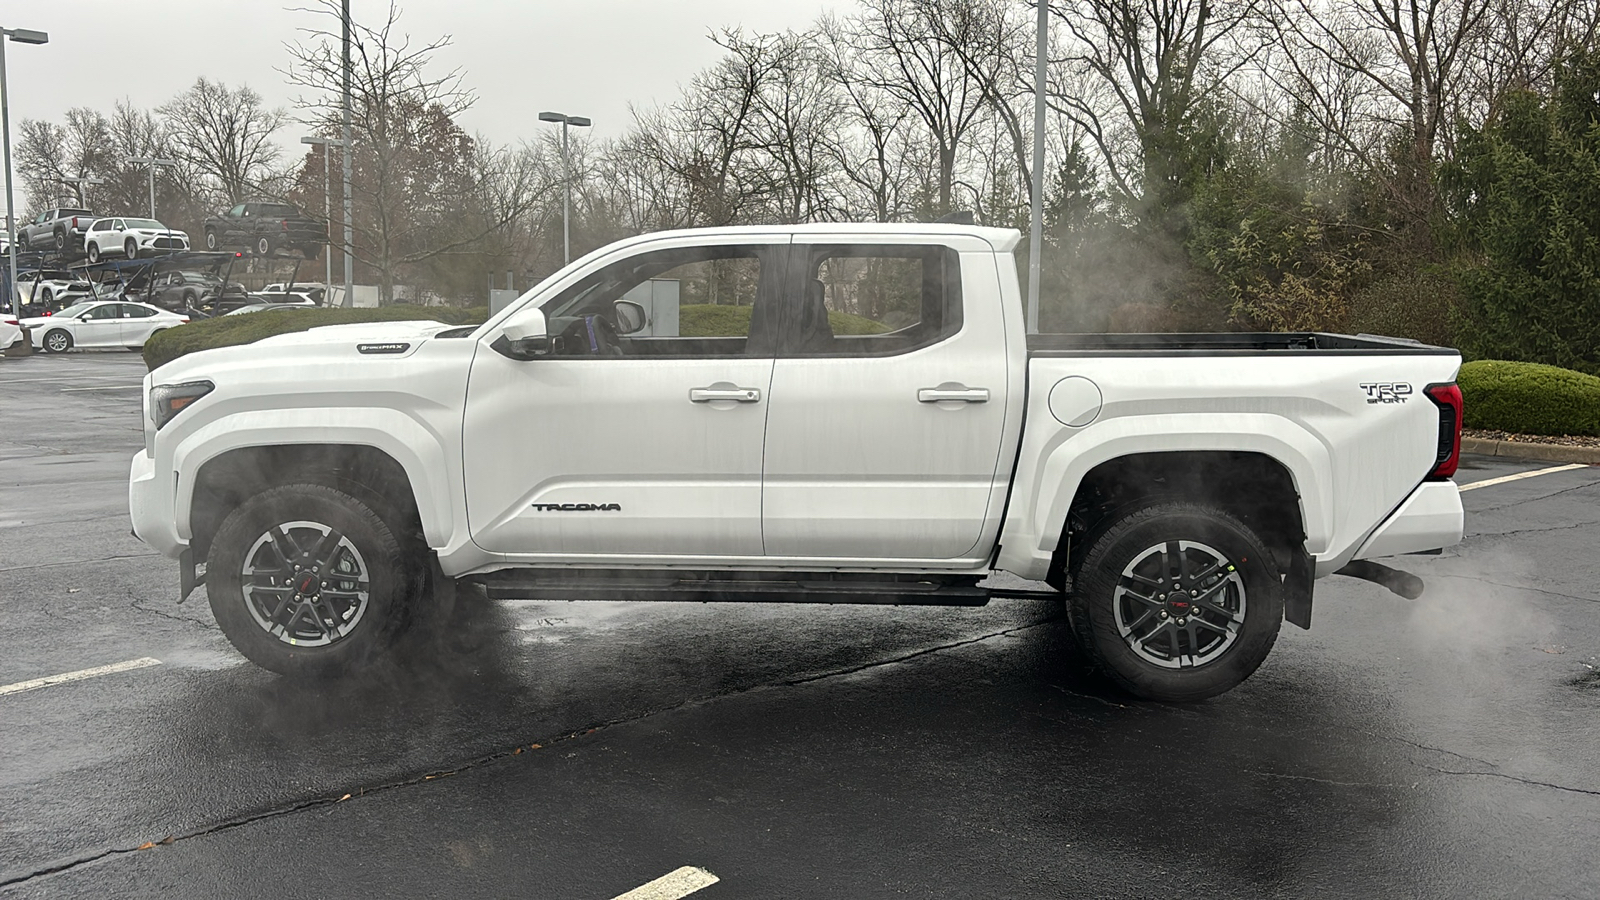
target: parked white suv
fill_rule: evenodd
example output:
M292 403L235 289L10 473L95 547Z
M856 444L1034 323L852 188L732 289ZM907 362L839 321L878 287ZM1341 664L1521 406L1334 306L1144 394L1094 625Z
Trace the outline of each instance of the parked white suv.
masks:
M627 239L571 263L478 327L406 322L329 326L179 358L146 376L145 447L131 462L130 508L136 536L178 562L185 594L203 577L218 624L246 657L278 673L331 673L370 661L465 580L501 598L747 600L966 605L1017 595L1065 600L1076 640L1107 674L1136 695L1173 701L1213 696L1241 682L1266 658L1283 620L1309 627L1314 578L1342 571L1415 593L1415 579L1365 560L1450 546L1461 538L1464 515L1455 483L1461 408L1456 351L1397 340L1318 334L1027 335L1013 254L1019 233L964 225L831 225L673 231ZM1051 591L1007 591L982 583L998 569L1050 584Z
M86 253L91 263L97 263L107 255L135 259L143 255L175 252L189 249L189 240L186 232L170 229L155 219L115 217L97 219L89 227L84 236Z

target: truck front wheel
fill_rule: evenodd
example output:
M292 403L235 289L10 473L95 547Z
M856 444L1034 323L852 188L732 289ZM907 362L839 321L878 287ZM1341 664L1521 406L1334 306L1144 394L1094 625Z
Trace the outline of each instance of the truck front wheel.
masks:
M318 484L292 484L269 489L246 501L231 513L216 532L208 554L206 578L209 602L220 627L237 649L255 664L287 676L324 677L363 667L383 655L405 631L415 575L393 530L371 507L349 494Z
M1074 577L1071 608L1074 630L1097 667L1123 688L1142 698L1164 701L1193 701L1224 693L1247 679L1267 657L1276 639L1283 615L1282 582L1275 560L1259 538L1237 518L1220 509L1202 504L1174 502L1140 507L1124 513L1093 536Z

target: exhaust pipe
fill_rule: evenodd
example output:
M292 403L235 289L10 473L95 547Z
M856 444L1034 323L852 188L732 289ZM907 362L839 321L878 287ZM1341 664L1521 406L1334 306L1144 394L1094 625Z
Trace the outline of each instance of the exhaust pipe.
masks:
M1408 600L1418 599L1424 593L1425 585L1422 579L1409 573L1367 560L1353 561L1334 573L1364 580L1377 584Z

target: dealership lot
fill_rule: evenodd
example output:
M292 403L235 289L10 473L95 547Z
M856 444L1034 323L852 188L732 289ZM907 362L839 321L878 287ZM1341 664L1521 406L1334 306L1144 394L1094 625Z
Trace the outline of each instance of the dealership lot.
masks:
M0 614L9 638L0 666L0 896L533 896L610 898L688 865L717 875L696 897L1041 896L1596 896L1600 882L1592 857L1600 832L1600 468L1468 458L1461 484L1541 471L1468 491L1468 540L1441 556L1397 560L1430 583L1415 604L1348 578L1321 581L1312 632L1286 627L1267 665L1241 688L1209 702L1175 707L1134 701L1082 675L1052 604L998 601L983 609L511 603L471 608L431 650L415 652L362 683L298 686L243 663L217 631L201 594L178 606L176 568L127 534L126 461L141 445L137 354L77 353L0 360Z

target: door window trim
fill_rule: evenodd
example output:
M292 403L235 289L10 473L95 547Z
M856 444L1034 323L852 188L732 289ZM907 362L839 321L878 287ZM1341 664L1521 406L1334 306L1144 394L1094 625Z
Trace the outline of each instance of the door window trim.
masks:
M960 254L955 248L940 243L830 243L819 241L791 245L782 301L777 357L782 359L799 358L833 359L894 357L934 346L958 335L964 326L963 313L962 274ZM953 275L942 280L941 315L943 320L938 331L914 341L884 340L895 334L834 336L834 348L826 352L802 349L808 285L816 266L811 262L820 251L828 258L926 258L935 253L941 256L943 265L954 271ZM914 328L926 321L929 301L924 282L923 317Z

